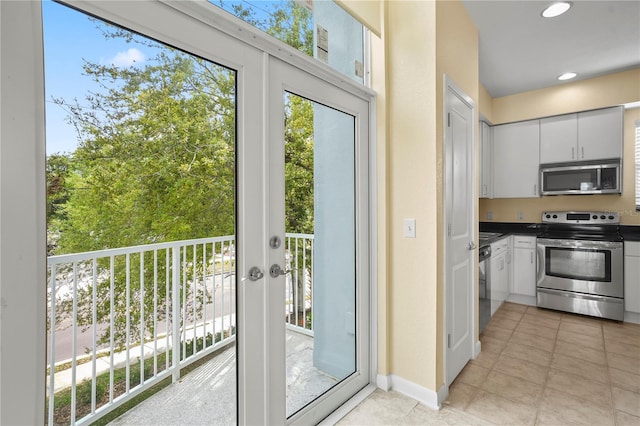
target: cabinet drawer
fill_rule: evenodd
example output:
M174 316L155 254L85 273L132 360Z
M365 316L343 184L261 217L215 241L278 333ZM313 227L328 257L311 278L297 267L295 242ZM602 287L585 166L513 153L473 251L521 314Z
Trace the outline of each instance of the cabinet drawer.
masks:
M624 252L625 256L639 256L640 258L640 242L630 241L626 241L624 244Z
M514 248L527 248L534 249L536 246L536 242L537 238L534 236L525 236L515 235L514 237L513 235L513 240Z
M492 257L496 256L501 253L506 252L509 246L509 242L508 237L507 237L500 239L492 243L491 244L491 253Z

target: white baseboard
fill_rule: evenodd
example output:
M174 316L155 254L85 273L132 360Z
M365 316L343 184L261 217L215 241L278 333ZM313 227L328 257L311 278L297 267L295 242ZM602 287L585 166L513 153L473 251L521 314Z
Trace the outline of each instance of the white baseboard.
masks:
M481 344L480 340L478 340L475 345L475 351L473 357L473 359L476 359L477 357L481 352Z
M391 376L389 375L382 375L378 374L376 380L376 386L382 390L387 391L391 390Z
M401 393L418 401L427 407L434 410L439 410L443 401L445 400L448 395L448 390L444 385L436 392L396 375L390 375L386 376L378 375L377 379L378 387L384 390L393 390Z
M625 311L624 314L624 322L634 323L636 324L640 324L640 313Z
M537 305L537 301L536 296L530 296L518 294L514 294L512 293L510 294L509 294L506 300L510 302L526 305L532 306L536 306Z

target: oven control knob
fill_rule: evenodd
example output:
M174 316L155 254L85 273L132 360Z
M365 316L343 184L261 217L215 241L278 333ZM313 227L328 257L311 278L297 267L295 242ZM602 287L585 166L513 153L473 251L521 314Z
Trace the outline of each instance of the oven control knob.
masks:
M555 213L553 216L554 219L557 219L558 217Z
M598 216L597 215L593 215L592 218L593 220L594 218L594 220L598 218Z
M546 217L547 219L551 218L551 215L547 214Z
M609 221L610 220L614 220L614 216L613 215L609 215L611 216L608 216Z
M605 215L601 215L600 218L601 219L603 220L607 218L606 217Z

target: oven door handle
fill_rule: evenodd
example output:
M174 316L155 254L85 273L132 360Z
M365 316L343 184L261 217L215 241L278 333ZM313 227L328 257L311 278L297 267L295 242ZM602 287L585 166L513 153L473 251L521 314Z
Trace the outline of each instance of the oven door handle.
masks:
M538 245L537 248L537 287L541 284L544 279L545 273L546 273L545 268L546 268L544 256L545 252L544 246Z
M617 249L622 248L623 244L622 242L614 241L597 241L575 240L563 240L543 239L539 239L539 243L543 243L542 245L554 248L584 249Z

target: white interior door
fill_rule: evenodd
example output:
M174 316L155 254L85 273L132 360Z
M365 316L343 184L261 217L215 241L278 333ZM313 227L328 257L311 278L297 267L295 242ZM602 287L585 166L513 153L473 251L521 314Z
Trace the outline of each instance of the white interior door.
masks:
M287 422L306 424L316 423L369 383L369 349L368 150L368 103L273 57L269 63L269 125L268 222L269 238L280 238L285 244L270 246L268 258L271 272L268 277L269 319L269 365L273 415L271 423Z
M446 385L452 382L473 355L474 325L475 265L474 221L473 194L474 158L473 151L473 101L467 97L451 82L447 80L446 87L445 159L446 229L446 292Z

